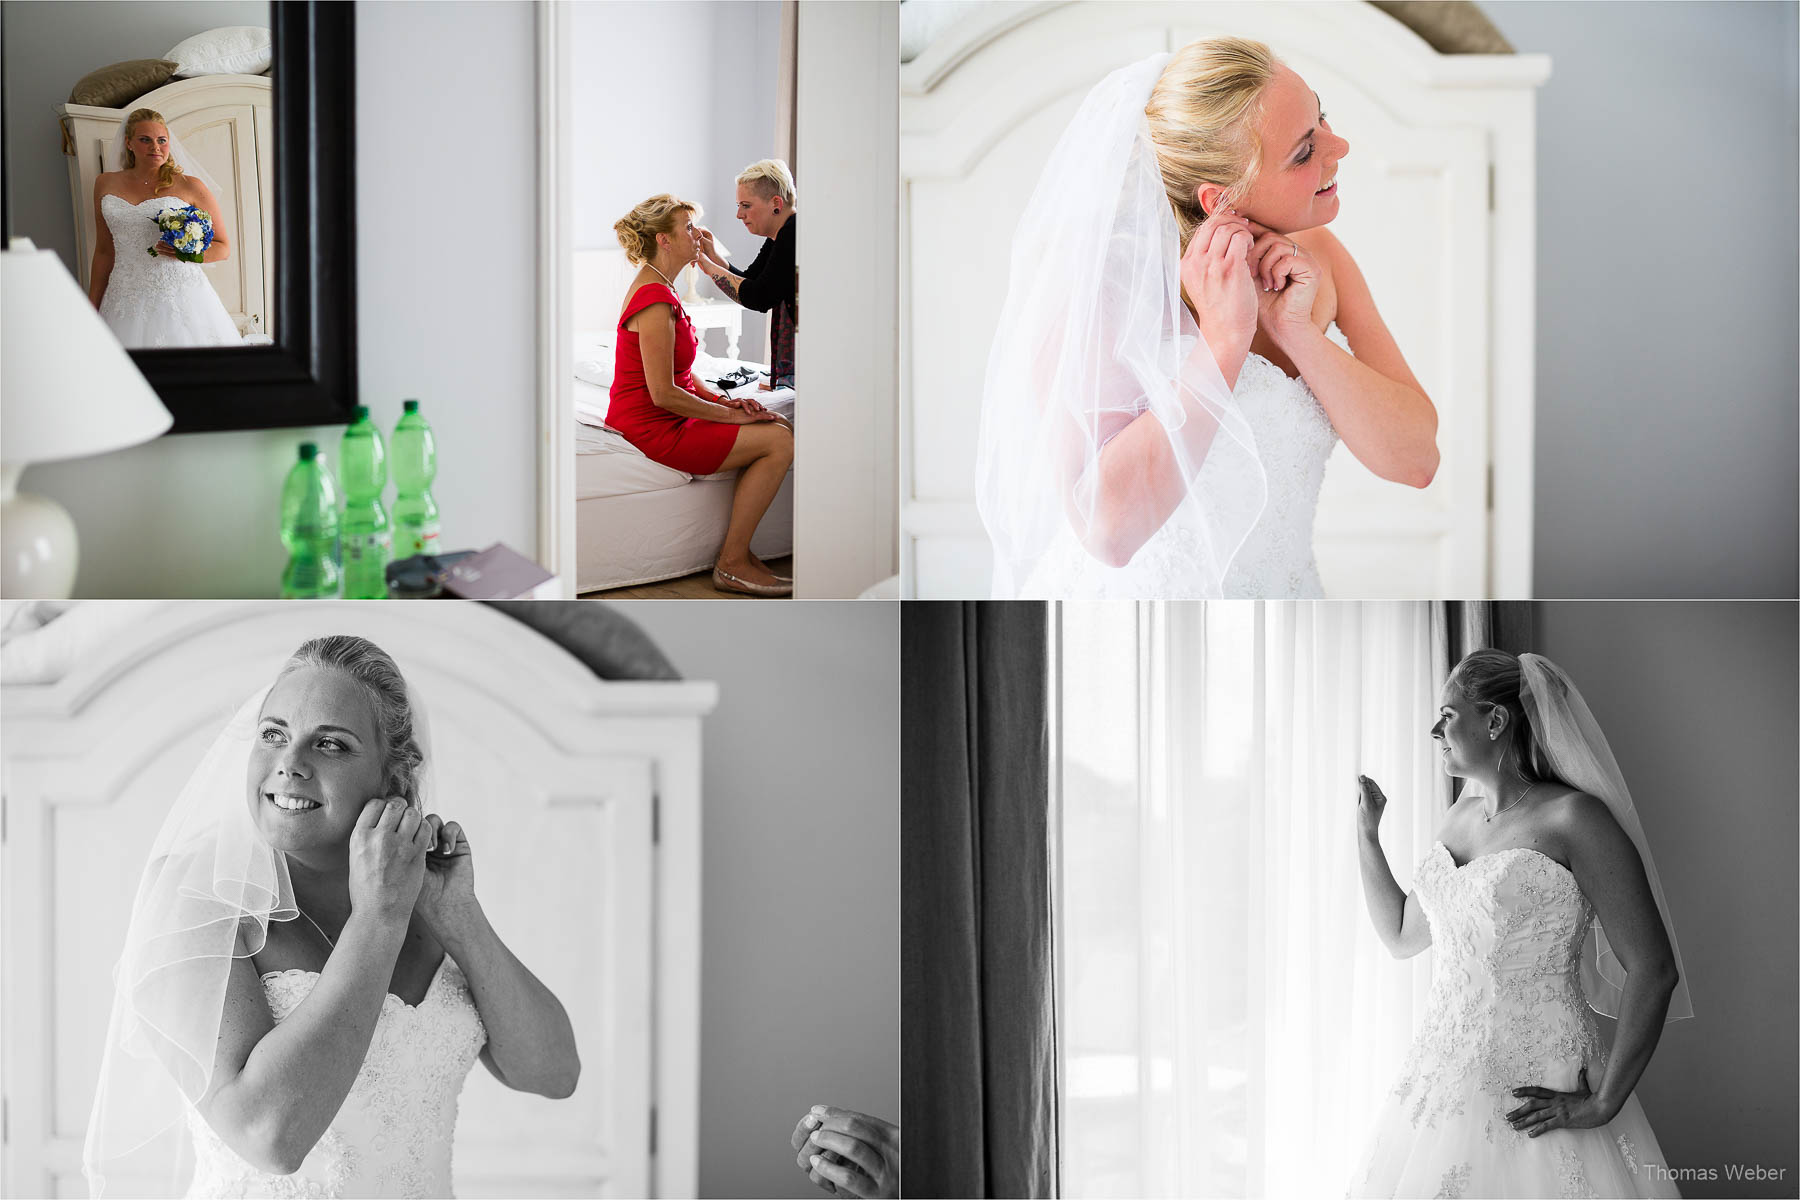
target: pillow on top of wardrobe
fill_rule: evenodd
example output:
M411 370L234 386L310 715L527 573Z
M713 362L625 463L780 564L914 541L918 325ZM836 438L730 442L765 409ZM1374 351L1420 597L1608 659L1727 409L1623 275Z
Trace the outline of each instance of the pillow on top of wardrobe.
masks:
M255 26L234 26L214 29L186 38L163 56L178 63L175 75L181 78L222 74L261 74L270 68L272 61L272 41L269 29Z
M128 103L168 82L177 66L176 62L157 59L139 59L112 64L88 73L71 90L68 103L112 108L125 107Z

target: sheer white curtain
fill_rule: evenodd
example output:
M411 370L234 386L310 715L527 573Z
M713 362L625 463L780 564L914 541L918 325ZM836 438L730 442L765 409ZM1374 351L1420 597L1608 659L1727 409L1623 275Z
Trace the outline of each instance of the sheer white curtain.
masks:
M1449 796L1428 738L1444 668L1427 603L1194 602L1158 604L1064 604L1055 623L1060 668L1058 944L1064 1196L1316 1196L1341 1194L1380 1096L1398 1070L1428 978L1428 955L1403 963L1390 958L1372 932L1363 903L1354 840L1356 774L1375 777L1391 797L1382 839L1394 864L1418 862Z

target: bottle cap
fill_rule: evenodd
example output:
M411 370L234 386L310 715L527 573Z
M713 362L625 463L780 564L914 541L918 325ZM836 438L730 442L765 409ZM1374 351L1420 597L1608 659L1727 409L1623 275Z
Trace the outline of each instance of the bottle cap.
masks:
M403 402L403 410L407 413L417 413L419 406L419 401L415 399L408 399Z
M354 406L351 424L354 424L368 419L370 414L369 407L362 405Z
M317 454L317 444L310 442L304 442L299 445L299 460L303 462L315 459Z

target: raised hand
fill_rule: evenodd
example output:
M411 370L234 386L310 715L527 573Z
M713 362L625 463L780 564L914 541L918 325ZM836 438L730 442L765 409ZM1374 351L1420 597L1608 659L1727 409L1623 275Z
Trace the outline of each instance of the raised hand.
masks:
M1587 1071L1584 1066L1579 1073L1578 1090L1570 1092L1559 1092L1543 1087L1529 1086L1513 1089L1514 1098L1527 1098L1526 1103L1506 1114L1506 1118L1514 1130L1534 1138L1547 1131L1559 1128L1592 1128L1607 1124L1616 1114L1603 1112L1595 1093L1589 1088Z
M901 1151L899 1127L882 1119L852 1111L818 1104L801 1120L790 1139L797 1152L797 1163L813 1183L833 1196L874 1197L894 1197L900 1195L900 1167Z
M349 892L353 912L364 911L383 917L408 919L418 899L425 872L425 853L431 836L421 815L399 797L372 799L366 803L351 834L349 852Z
M436 814L428 814L422 819L428 852L424 858L425 872L418 899L418 912L441 941L452 932L457 923L475 912L474 870L470 845L460 824L454 821L446 822Z
M1367 776L1358 775L1358 818L1360 826L1365 833L1373 834L1379 827L1388 799L1378 784Z
M1257 283L1256 297L1260 323L1278 345L1285 335L1311 327L1313 307L1322 274L1318 262L1290 235L1278 233L1254 222L1248 222L1255 239L1246 259Z
M1248 221L1227 207L1214 214L1194 231L1180 261L1180 277L1185 294L1195 307L1200 331L1228 379L1236 372L1224 370L1224 363L1241 364L1257 329L1259 292L1246 258L1255 240Z

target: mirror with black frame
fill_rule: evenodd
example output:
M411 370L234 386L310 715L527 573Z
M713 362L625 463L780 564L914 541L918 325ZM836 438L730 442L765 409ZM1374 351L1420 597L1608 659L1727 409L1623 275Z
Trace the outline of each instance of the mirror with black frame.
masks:
M319 424L346 419L355 402L353 221L332 220L330 237L317 236L323 213L353 213L353 6L252 0L138 0L73 4L15 3L0 5L4 65L7 233L56 252L176 418L172 433Z

